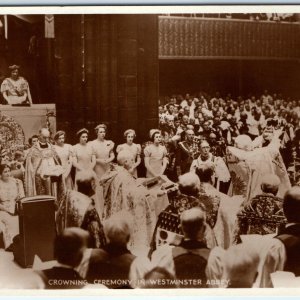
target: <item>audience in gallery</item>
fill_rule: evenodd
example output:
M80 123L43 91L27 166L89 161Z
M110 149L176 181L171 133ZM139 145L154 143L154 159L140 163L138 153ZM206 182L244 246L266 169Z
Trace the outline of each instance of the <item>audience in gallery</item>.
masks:
M182 17L203 18L226 19L248 20L255 21L260 21L281 22L296 22L300 21L297 18L297 14L289 13L209 13L205 14L193 13L187 13L183 14L165 14L162 16Z

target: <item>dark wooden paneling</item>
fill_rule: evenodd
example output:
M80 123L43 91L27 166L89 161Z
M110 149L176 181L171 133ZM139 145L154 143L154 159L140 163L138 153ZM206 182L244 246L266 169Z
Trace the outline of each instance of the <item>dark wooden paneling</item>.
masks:
M253 93L258 96L262 95L264 89L268 89L272 93L282 93L286 96L299 98L300 94L300 65L299 61L279 61L257 60L183 60L160 60L160 95L165 96L175 94L196 93L200 91L204 91L213 95L216 91L220 91L223 96L230 92L234 96L242 95L247 97L248 93Z
M139 90L138 94L139 96L139 100L142 105L139 109L139 114L144 115L143 124L140 131L143 141L148 140L149 138L148 133L150 128L156 128L158 125L158 100L159 78L159 66L157 58L158 56L158 19L156 15L147 15L147 17L140 15L139 18L139 47L138 51L139 55L139 65L142 78L138 75L141 80L138 84ZM143 85L141 89L140 83Z
M102 121L108 125L108 138L114 139L118 143L123 141L123 132L130 127L136 129L140 138L144 132L157 125L158 72L157 16L121 15L85 15L83 25L81 15L56 16L56 39L57 73L56 100L58 104L59 126L69 126L72 133L84 126L91 130ZM85 67L84 82L82 78L82 26L84 27L85 37ZM93 130L90 138L94 137ZM67 120L71 124L64 124Z

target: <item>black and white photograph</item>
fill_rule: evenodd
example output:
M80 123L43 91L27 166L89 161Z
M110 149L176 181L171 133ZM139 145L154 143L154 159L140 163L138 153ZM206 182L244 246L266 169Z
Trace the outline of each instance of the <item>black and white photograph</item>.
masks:
M102 289L179 289L300 288L300 9L288 6L274 7L254 6L247 9L194 7L166 7L106 10L100 7L81 9L62 8L33 10L18 8L0 17L0 289Z

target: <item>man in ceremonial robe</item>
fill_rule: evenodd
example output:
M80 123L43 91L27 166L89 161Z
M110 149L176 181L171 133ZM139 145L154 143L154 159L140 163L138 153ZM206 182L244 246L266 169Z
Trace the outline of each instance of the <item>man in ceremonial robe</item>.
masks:
M249 136L245 135L238 136L235 141L235 147L227 147L227 159L228 165L231 175L231 185L228 194L232 199L225 205L220 205L218 216L217 226L221 225L222 230L227 233L230 238L224 247L227 247L234 242L234 227L237 220L237 215L242 205L246 205L253 198L258 195L262 194L261 186L263 177L273 174L278 176L280 180L277 197L282 197L286 190L291 186L286 169L283 163L281 164L279 149L280 145L279 135L280 136L282 132L277 130L268 146L252 149L252 142Z
M26 196L47 195L58 196L58 191L62 191L64 189L61 175L63 171L59 158L54 148L48 141L50 136L50 131L46 128L42 128L40 131L39 140L29 151L26 159L25 180ZM58 182L57 183L57 191L55 187L54 181Z
M211 149L209 144L206 140L200 141L200 148L201 152L197 158L193 160L190 169L191 172L195 172L197 168L201 168L207 165L213 165L214 171L212 175L211 182L217 189L222 191L226 190L227 193L230 179L230 174L228 169L222 157L216 156L211 153L210 150ZM227 189L225 188L227 184Z
M134 160L131 153L126 150L119 152L117 159L120 166L114 166L111 171L106 174L100 181L101 190L96 197L96 202L103 202L103 204L95 203L99 213L102 213L103 219L105 220L119 212L122 211L128 212L132 219L132 229L131 240L129 243L130 250L135 252L140 251L145 251L150 244L156 221L155 203L157 199L157 191L154 189L149 191L142 183L142 179L136 179L129 171L134 163Z
M232 182L231 195L237 195L238 192L248 200L263 192L261 190L262 176L270 174L275 174L280 178L280 182L278 194L279 197L283 197L285 191L291 187L291 186L287 171L283 162L279 151L280 145L280 141L279 137L283 131L279 130L274 132L271 142L267 146L253 149L252 146L252 142L249 136L243 135L238 136L235 141L235 147L227 147L227 159L231 173ZM239 164L243 162L245 172L236 172L234 166ZM245 180L248 176L249 180Z

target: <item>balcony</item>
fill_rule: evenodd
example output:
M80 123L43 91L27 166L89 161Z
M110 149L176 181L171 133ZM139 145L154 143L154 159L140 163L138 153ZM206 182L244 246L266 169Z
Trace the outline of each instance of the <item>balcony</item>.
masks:
M300 59L300 23L295 23L261 21L226 19L220 19L189 17L159 16L159 59L241 59L296 60Z

